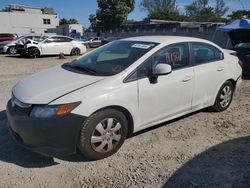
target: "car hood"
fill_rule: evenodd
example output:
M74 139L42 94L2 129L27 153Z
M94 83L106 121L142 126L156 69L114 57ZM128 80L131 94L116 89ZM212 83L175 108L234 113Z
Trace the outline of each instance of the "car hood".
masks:
M56 66L56 67L48 69L30 76L18 82L13 88L12 93L18 100L24 103L31 104L47 104L56 99L69 93L84 87L91 85L104 79L103 77L89 75L76 73L64 69L60 66Z

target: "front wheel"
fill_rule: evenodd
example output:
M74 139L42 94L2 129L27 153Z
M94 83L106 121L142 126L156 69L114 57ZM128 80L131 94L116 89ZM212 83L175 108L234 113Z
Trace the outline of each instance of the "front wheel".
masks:
M107 110L102 110L94 114L88 118L82 127L78 144L79 149L84 156L91 160L96 160L100 159L105 158L117 152L122 145L127 135L128 129L128 125L127 120L125 116L122 112L112 109L105 109Z
M212 108L214 108L212 109L218 112L226 110L230 105L233 97L234 88L232 82L228 81L226 81L222 86L219 91L216 98L215 102Z
M17 53L17 50L15 46L11 46L10 48L9 46L8 53L12 55L13 55Z
M36 58L40 57L40 53L39 49L35 48L30 48L29 50L28 48L28 53L30 58Z
M79 56L81 53L80 49L78 48L73 48L71 52L71 56Z

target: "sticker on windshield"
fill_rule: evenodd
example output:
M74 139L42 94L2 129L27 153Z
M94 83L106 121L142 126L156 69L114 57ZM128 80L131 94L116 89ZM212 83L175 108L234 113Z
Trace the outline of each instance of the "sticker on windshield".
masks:
M150 45L140 44L133 44L132 47L135 48L147 49L151 47Z

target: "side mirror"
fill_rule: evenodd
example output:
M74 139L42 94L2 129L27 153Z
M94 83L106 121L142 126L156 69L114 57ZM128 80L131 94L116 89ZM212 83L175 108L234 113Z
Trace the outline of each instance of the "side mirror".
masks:
M158 63L160 64L157 64L155 68L153 70L153 75L159 76L164 75L166 75L172 72L172 67L168 64Z
M172 71L172 67L168 64L158 63L160 64L157 64L155 68L153 70L150 76L149 75L149 80L151 84L156 84L158 80L158 77L164 75L170 74Z

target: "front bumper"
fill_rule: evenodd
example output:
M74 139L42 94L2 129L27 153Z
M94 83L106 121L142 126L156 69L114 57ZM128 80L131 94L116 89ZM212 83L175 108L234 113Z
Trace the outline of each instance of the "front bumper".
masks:
M8 49L9 48L5 46L1 46L0 49L0 53L7 53Z
M59 157L69 155L76 153L76 147L80 130L82 125L87 117L80 116L72 113L58 117L57 116L49 118L37 118L29 116L29 114L21 111L16 107L12 107L11 101L9 101L6 109L10 132L16 142L22 145L28 149L46 156Z

